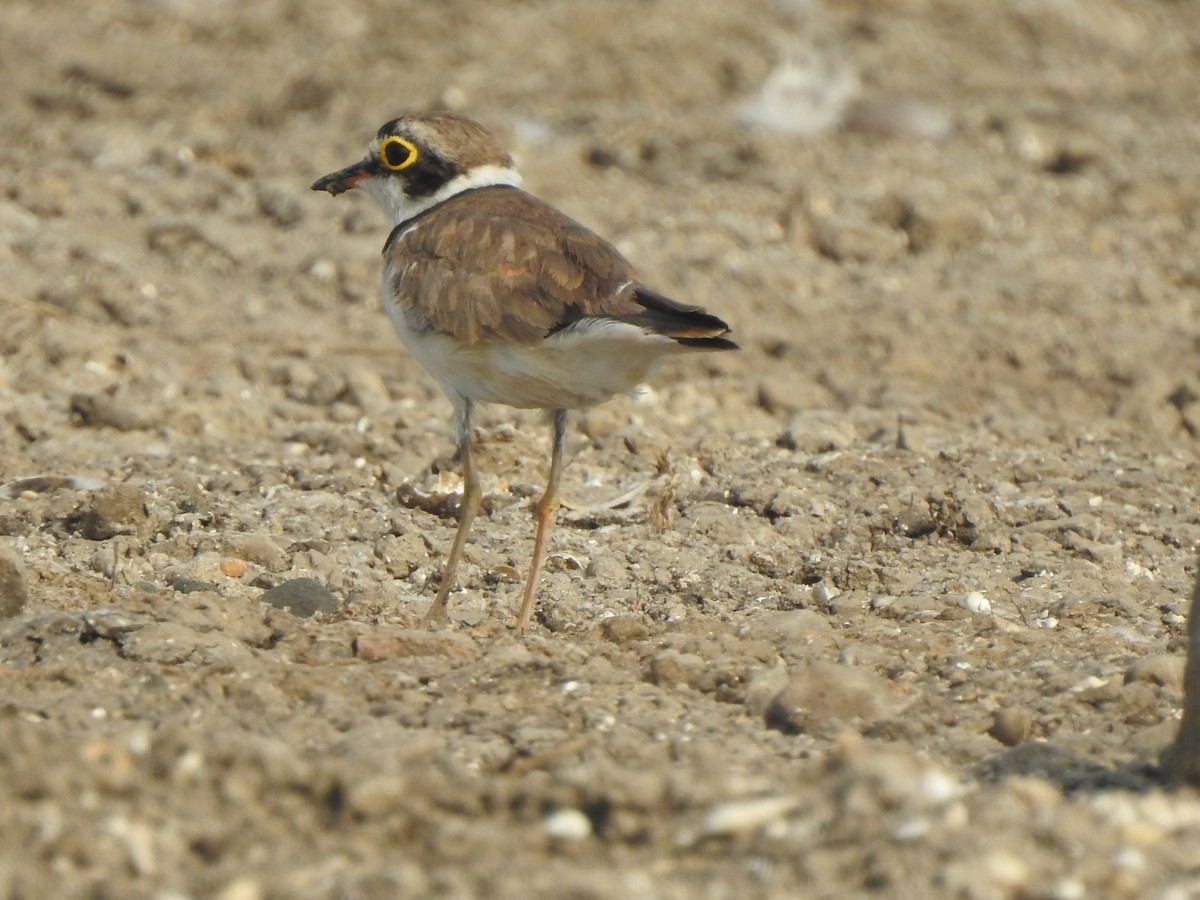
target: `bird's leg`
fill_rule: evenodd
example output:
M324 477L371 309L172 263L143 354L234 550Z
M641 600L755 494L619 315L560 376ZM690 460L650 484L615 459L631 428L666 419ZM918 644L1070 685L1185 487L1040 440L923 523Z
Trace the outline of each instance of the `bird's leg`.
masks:
M463 488L458 527L449 556L446 561L438 594L424 619L425 623L447 623L447 598L454 584L455 574L473 521L480 507L482 496L472 459L472 426L471 422L472 402L465 398L455 404L458 447L462 466Z
M551 464L546 489L535 507L537 526L531 568L526 584L516 626L518 633L523 633L532 616L538 584L556 519L559 503L557 498L558 484L562 468L566 437L567 410L554 410L552 415L553 441Z

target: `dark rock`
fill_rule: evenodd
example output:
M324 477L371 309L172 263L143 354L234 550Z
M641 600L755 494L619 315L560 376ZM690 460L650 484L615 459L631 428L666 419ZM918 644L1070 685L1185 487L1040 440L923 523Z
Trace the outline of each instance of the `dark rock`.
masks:
M261 600L278 608L287 610L296 616L306 618L318 613L331 613L341 608L341 603L338 597L316 579L307 577L289 580L264 592Z
M181 576L176 576L169 579L169 584L175 591L185 594L210 591L217 592L218 586L213 583Z

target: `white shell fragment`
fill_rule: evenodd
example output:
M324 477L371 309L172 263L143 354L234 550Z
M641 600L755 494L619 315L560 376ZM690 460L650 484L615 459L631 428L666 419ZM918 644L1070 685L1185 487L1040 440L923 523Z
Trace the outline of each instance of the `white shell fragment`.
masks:
M765 797L737 800L719 804L710 809L701 825L701 834L707 837L740 833L757 829L769 824L791 812L800 804L796 797Z
M984 615L990 615L992 611L990 602L981 591L971 591L964 595L960 601L960 605L973 613Z
M920 779L918 789L918 795L923 803L930 805L941 805L960 798L968 793L966 785L958 779L946 772L936 769L925 772Z
M1050 614L1048 610L1041 610L1031 623L1034 627L1050 629L1057 627L1058 623L1058 619Z
M592 833L592 822L584 813L576 809L568 808L559 810L547 816L543 821L543 829L548 836L562 840L579 840L589 837Z

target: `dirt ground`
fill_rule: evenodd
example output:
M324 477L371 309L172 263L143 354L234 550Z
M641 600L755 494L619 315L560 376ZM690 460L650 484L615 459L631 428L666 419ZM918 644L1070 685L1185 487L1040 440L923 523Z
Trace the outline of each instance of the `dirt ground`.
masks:
M1178 727L1186 615L1200 534L1199 5L1181 0L845 0L649 0L509 2L5 0L0 9L0 729L0 896L252 900L312 898L1186 897L1200 896L1200 798L1160 788L1156 760ZM446 107L473 115L506 136L531 189L615 241L658 290L730 320L743 351L682 361L644 393L574 417L563 514L531 633L512 633L550 441L538 415L488 409L477 432L487 495L444 630L421 629L455 526L456 471L449 404L392 335L377 295L379 251L389 227L366 197L310 193L314 178L357 159L377 126L400 112Z

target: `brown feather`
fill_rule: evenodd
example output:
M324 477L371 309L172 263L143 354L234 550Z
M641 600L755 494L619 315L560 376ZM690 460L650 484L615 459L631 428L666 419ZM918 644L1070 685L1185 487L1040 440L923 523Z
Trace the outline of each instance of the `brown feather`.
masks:
M587 318L606 318L629 323L690 345L721 349L733 342L717 339L730 330L724 322L696 307L680 304L640 286L634 268L612 245L552 207L517 188L498 186L469 191L455 196L397 228L385 247L385 274L401 308L415 310L419 321L466 344L501 342L530 345Z

